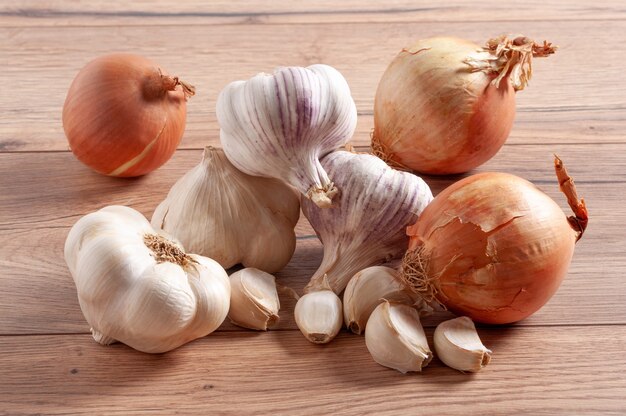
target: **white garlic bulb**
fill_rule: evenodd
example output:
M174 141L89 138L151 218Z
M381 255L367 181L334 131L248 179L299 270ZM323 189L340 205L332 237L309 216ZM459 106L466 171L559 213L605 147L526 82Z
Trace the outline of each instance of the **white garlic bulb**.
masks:
M320 164L320 158L345 144L352 136L356 127L357 113L347 82L339 72L330 66L318 64L307 67L289 67L279 68L271 75L261 73L247 81L235 81L226 86L218 97L216 110L221 130L220 135L222 145L227 156L238 169L251 175L276 178L290 184L320 207L329 207L337 190L333 184L333 178L327 174Z
M343 298L344 321L347 328L357 334L361 334L364 330L368 319L374 309L384 300L411 305L418 303L419 295L411 290L400 277L400 273L396 270L385 266L372 266L358 272L351 278L344 291Z
M402 256L407 249L409 240L406 234L406 227L416 221L420 213L433 198L429 186L420 178L410 173L394 170L377 157L367 154L359 154L346 151L335 151L322 159L322 166L333 178L340 191L331 209L320 209L308 200L302 199L302 210L323 244L324 254L322 262L305 289L305 292L318 289L325 278L335 293L340 293L354 274L361 270Z
M171 350L197 338L203 337L217 329L227 316L230 298L230 284L225 270L216 262L209 258L193 254L187 254L180 245L155 231L143 215L130 208L121 206L109 206L83 217L72 227L66 240L64 252L66 262L76 285L80 306L86 319L90 325L94 339L103 345L119 341L142 352L159 353Z
M490 362L492 351L486 348L482 343L479 337L473 322L469 317L459 317L440 323L437 327L433 336L435 350L440 360L448 366L463 372L478 372Z
M375 361L384 366L395 369L403 373L411 371L421 371L431 360L433 355L428 345L427 338L421 325L418 312L411 306L385 301L376 307L370 316L365 329L365 341L368 349Z
M231 290L231 301L228 316L232 323L236 325L251 329L260 330L266 330L272 327L278 323L279 319L278 313L280 308L280 304L276 284L275 277L258 269L252 268L245 268L234 273L230 276Z
M201 163L189 171L174 184L165 200L157 207L152 217L153 227L162 229L180 241L190 251L212 258L225 268L229 268L239 263L271 273L278 271L288 263L295 249L296 238L294 230L300 214L298 194L292 188L278 180L251 176L239 171L228 160L221 149L205 148Z
M294 312L295 321L298 327L306 338L312 343L321 344L330 342L340 331L343 321L341 300L331 289L322 289L317 291L308 293L298 299Z

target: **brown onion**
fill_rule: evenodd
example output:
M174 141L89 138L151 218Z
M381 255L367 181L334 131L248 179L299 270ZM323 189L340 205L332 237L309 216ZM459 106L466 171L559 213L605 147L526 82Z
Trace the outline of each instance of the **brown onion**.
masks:
M140 176L158 168L170 158L176 149L184 132L186 116L186 98L194 94L194 88L175 77L169 76L158 66L144 57L128 54L113 54L100 57L88 63L76 76L67 95L63 110L63 125L71 150L80 161L102 174L121 177Z
M463 39L443 37L421 40L409 48L403 49L391 63L382 77L377 90L375 100L372 146L374 153L394 167L431 174L449 174L466 172L484 163L496 154L510 134L515 114L515 92L524 88L531 76L532 57L542 57L554 53L556 48L547 42L540 45L523 36L512 39L502 36L488 42L484 48Z
M531 183L514 175L503 173L483 173L474 175L457 182L444 190L425 209L415 224L406 228L411 242L403 261L403 278L428 300L436 300L458 315L465 315L479 322L495 324L511 323L527 317L542 307L556 291L565 276L573 254L575 244L582 235L587 225L588 217L584 201L578 199L573 181L557 156L555 167L560 186L576 216L568 218L554 201Z

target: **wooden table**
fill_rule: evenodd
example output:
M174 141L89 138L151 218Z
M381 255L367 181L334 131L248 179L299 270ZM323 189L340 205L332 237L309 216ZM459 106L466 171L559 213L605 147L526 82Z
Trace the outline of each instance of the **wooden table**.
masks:
M0 414L89 414L180 413L405 414L588 414L626 412L626 245L624 195L626 191L626 91L623 64L626 53L626 16L622 0L574 1L528 0L523 7L492 0L477 2L458 0L442 4L402 0L373 3L359 0L299 2L157 1L152 5L121 1L75 2L22 0L0 4L1 95L0 108ZM198 162L204 145L219 145L215 108L216 95L228 82L285 65L308 65L320 62L336 66L348 79L360 114L354 145L368 146L375 89L383 70L401 47L418 38L448 34L481 42L499 33L521 33L558 44L562 48L548 60L537 60L531 85L518 95L518 112L512 135L499 154L479 170L507 171L532 180L566 209L565 199L559 194L552 167L552 153L558 153L565 161L589 207L591 221L585 238L579 242L569 274L555 298L531 318L510 327L480 327L485 344L494 351L492 363L481 373L469 376L449 369L435 359L421 374L403 375L375 364L366 350L363 338L343 332L330 344L316 347L305 340L293 323L294 300L282 298L281 324L274 332L256 333L225 323L218 332L165 355L145 355L120 344L104 348L92 340L77 301L75 289L63 259L62 248L70 226L87 213L109 204L127 204L150 216L176 179ZM92 58L115 50L144 54L197 86L198 95L189 101L187 129L179 151L163 168L140 179L128 180L100 176L79 163L68 150L61 123L61 110L69 84L79 69ZM292 261L277 278L300 291L321 260L322 247L303 218L298 226L298 249ZM451 183L452 179L428 179L436 193ZM429 337L442 315L424 321Z

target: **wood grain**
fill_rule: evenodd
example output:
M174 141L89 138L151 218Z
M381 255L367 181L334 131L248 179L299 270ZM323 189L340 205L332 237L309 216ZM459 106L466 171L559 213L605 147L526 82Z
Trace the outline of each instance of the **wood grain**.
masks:
M105 205L120 204L132 206L149 217L176 179L200 160L201 151L178 151L172 161L159 171L136 180L109 178L92 172L77 161L68 152L50 153L0 154L0 177L14 179L0 196L0 245L4 254L0 263L6 274L0 275L0 293L6 293L0 304L0 334L86 332L88 328L79 309L74 288L63 259L63 244L70 227L82 216ZM478 170L508 171L534 181L566 210L566 204L552 177L552 151L560 153L577 181L579 193L586 198L591 214L591 222L587 233L578 245L569 276L554 299L538 313L521 324L534 325L626 323L626 287L621 284L626 262L626 235L620 231L622 220L616 213L623 211L622 195L626 192L626 179L624 172L618 172L604 178L595 179L603 166L618 166L626 149L626 145L618 144L593 145L570 145L552 147L532 145L508 146L495 158ZM289 267L279 274L280 281L300 291L321 262L322 249L309 224L302 216L296 231L301 237L296 254ZM292 314L293 300L283 299L284 317L279 329L296 329ZM426 178L436 194L455 179ZM595 162L589 160L590 148L594 153ZM570 305L585 305L574 308Z
M626 55L626 22L559 22L529 21L525 22L504 22L496 28L480 23L467 23L459 27L430 23L380 23L320 24L299 26L295 37L292 25L167 26L156 30L152 27L100 27L0 28L0 53L9 64L0 75L0 81L18 93L5 95L0 102L0 151L67 150L61 119L62 106L71 81L81 67L96 56L116 51L138 51L197 87L198 94L188 102L188 119L183 148L197 148L216 142L219 132L215 115L215 102L220 91L229 82L250 77L259 72L270 71L277 66L325 63L337 67L348 80L361 117L356 138L357 144L366 144L372 126L373 100L377 84L387 65L401 48L418 38L447 34L471 39L481 44L487 39L503 32L524 32L535 37L548 39L560 45L558 53L547 59L534 60L535 73L530 85L517 95L519 114L512 140L524 143L586 142L595 140L623 142L626 97L621 64L605 57ZM23 97L37 97L35 105ZM602 71L598 71L598 62L602 62ZM593 40L586 33L594 33Z
M616 414L626 414L626 286L623 282L626 266L623 196L626 192L626 103L622 59L626 52L626 10L622 0L575 1L529 0L522 5L493 1L450 0L439 4L400 0L382 2L318 0L304 2L230 1L139 2L105 1L24 0L0 3L0 55L5 63L0 78L4 91L0 99L0 415L43 414L417 414ZM280 66L326 63L337 67L347 78L360 115L352 143L366 151L373 122L373 98L380 77L399 49L416 39L439 35L457 35L480 43L499 33L523 33L536 39L547 39L561 46L556 56L534 62L535 74L528 88L517 95L517 115L512 135L498 155L476 171L506 171L531 180L566 209L553 177L552 154L557 152L565 161L589 207L591 219L586 236L579 242L568 276L554 298L537 314L518 324L505 327L479 327L481 338L494 352L493 362L480 374L464 375L445 367L436 359L423 373L404 376L375 364L366 349L362 338L343 332L331 344L319 347L308 343L296 328L293 316L295 300L281 295L281 321L277 330L264 333L242 330L227 322L214 334L167 354L153 356L139 353L121 344L103 348L92 341L77 301L75 289L63 259L63 244L70 227L83 215L109 204L127 204L149 216L179 176L198 163L203 146L219 144L214 102L226 83ZM60 120L64 97L77 71L94 56L121 50L143 54L197 87L199 94L189 101L187 127L180 149L164 167L143 178L128 180L103 177L82 166L69 152ZM296 228L298 248L290 264L278 274L279 281L300 291L321 260L323 248L303 217ZM425 177L436 194L463 175L445 178ZM437 323L451 315L444 312L423 320L429 339Z
M362 337L343 333L332 343L322 347L311 344L299 333L279 331L261 334L247 333L218 333L196 341L166 355L145 355L120 344L106 347L95 344L88 335L0 337L0 365L3 381L0 385L0 394L6 414L34 413L57 414L149 414L159 411L166 413L257 414L444 414L480 415L485 414L623 414L626 410L626 382L622 370L626 365L626 329L622 326L595 327L519 328L479 329L482 339L494 352L492 361L480 374L462 374L444 366L436 359L421 373L404 375L376 364L369 356Z
M201 160L201 150L177 151L169 162L153 173L140 178L128 179L106 177L91 171L67 152L0 154L0 175L3 191L0 195L0 229L7 229L70 226L83 215L107 205L118 204L131 206L149 217L158 203L164 199L171 186L188 170ZM534 145L506 145L494 158L473 172L490 171L503 171L520 176L539 185L565 209L566 205L557 188L553 167L553 154L558 153L562 157L575 180L580 194L586 197L592 214L592 224L600 216L608 221L619 221L620 191L626 182L626 172L619 168L626 150L626 144L588 144ZM451 177L424 177L435 194L463 176L459 175ZM596 194L598 186L606 186L605 190ZM605 172L608 165L612 170Z
M208 2L200 0L194 0L176 3L157 1L147 3L130 3L119 0L109 1L72 2L29 0L22 0L18 5L10 3L0 4L0 15L6 26L45 26L86 25L119 26L123 25L222 24L273 24L277 23L310 24L325 22L394 22L398 21L419 22L446 22L535 20L581 20L581 16L588 20L617 20L626 18L626 13L620 0L603 0L588 4L574 4L557 1L527 0L522 8L499 2L476 2L469 0L448 1L442 4L418 4L410 0L393 0L373 4L359 0L345 0L341 2L330 0L317 0L313 2L270 2L259 0L240 2L221 0ZM537 16L537 10L541 10L541 15Z
M624 109L602 108L589 109L579 108L549 110L545 109L518 109L513 129L506 143L515 145L524 144L548 145L598 143L626 143L626 138L623 133L626 129L626 106ZM60 122L61 104L55 114L51 109L49 113L36 114L23 112L23 116L31 118L31 124L24 126L18 118L0 120L0 132L5 132L0 138L0 153L35 151L68 151L69 147ZM186 131L178 149L201 149L206 146L220 147L219 134L219 125L215 115L213 111L202 119L197 115L189 116ZM374 118L372 114L359 114L357 128L350 142L357 146L369 146L371 132L374 125ZM199 110L206 113L204 109Z

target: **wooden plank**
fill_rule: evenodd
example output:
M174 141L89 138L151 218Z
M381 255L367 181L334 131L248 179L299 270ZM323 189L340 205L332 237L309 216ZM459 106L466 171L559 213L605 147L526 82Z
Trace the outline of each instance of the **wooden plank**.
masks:
M127 179L106 177L92 171L83 165L68 152L50 153L0 154L0 184L3 191L0 195L0 229L7 229L70 226L80 217L105 205L118 204L131 206L148 216L165 196L176 180L201 160L201 150L178 151L170 161L158 170L141 178ZM579 192L587 198L592 213L604 211L603 217L610 221L620 206L620 193L611 189L623 189L626 173L622 168L626 144L564 144L551 146L525 145L507 145L491 160L475 171L505 171L525 178L538 184L564 207L563 199L558 193L552 165L552 155L557 152L564 160L579 185ZM449 177L425 177L435 194L462 176ZM600 193L595 198L597 186L606 186L606 193ZM622 183L612 187L606 182L618 182Z
M48 334L88 332L89 328L79 308L74 285L66 267L63 257L63 246L67 232L67 228L57 229L41 229L34 231L0 232L1 255L0 266L3 270L0 277L0 334ZM622 283L626 258L623 252L624 241L602 245L602 236L611 232L595 225L589 231L589 235L579 244L566 279L557 293L545 307L518 325L603 324L626 324L626 289ZM282 271L276 275L280 283L293 288L300 293L322 260L323 248L317 239L301 239L291 263ZM281 320L277 329L296 329L293 315L294 299L281 295ZM443 313L424 321L425 325L432 325L440 318L449 314ZM229 331L237 328L226 322L221 329Z
M265 334L240 333L214 334L164 355L145 355L121 345L105 347L95 344L87 335L53 336L0 337L0 357L2 412L6 414L164 414L179 412L187 414L246 414L250 413L277 414L424 414L623 414L626 410L626 379L622 376L626 361L626 326L601 327L519 328L480 329L481 338L494 352L492 362L480 373L473 375L460 373L444 366L436 359L421 373L404 375L376 364L369 355L362 338L343 333L326 347L311 344L295 331L272 332Z
M554 145L558 144L599 142L604 143L626 143L626 139L623 133L626 129L626 109L575 109L553 110L526 108L517 113L514 127L507 141L508 144L537 144ZM63 132L60 116L49 118L50 114L42 112L29 114L33 121L27 125L19 124L18 120L0 120L0 153L32 151L63 151L69 148ZM219 140L219 126L214 111L202 118L190 114L185 133L179 149L201 149L206 146L222 147ZM373 114L359 114L357 128L350 142L356 146L369 146L371 132L374 125Z
M502 23L494 34L493 27L480 23L449 24L377 23L324 24L299 26L295 37L293 25L242 25L173 27L121 27L111 30L107 27L64 27L0 29L0 52L8 65L0 76L0 81L18 93L5 95L0 104L0 151L67 150L67 144L62 130L61 113L66 92L77 71L88 61L99 55L120 50L140 52L150 57L171 72L196 85L199 93L189 101L187 129L182 147L198 148L217 139L218 131L215 115L215 104L219 91L230 81L247 78L259 72L286 65L308 65L321 62L336 66L346 77L362 117L356 140L361 144L367 141L373 124L371 117L376 86L388 63L403 46L418 38L446 34L473 39L479 43L500 32L522 32L552 40L562 49L548 60L536 60L536 72L530 86L518 95L519 117L512 139L527 143L581 141L588 135L602 140L623 142L624 115L626 103L621 67L605 57L625 54L626 22L554 22L534 21ZM602 71L598 71L598 63L602 63ZM250 45L249 39L255 39L254 45Z
M302 24L328 22L394 22L398 21L425 22L507 21L516 20L557 20L603 19L614 20L626 18L626 13L619 0L605 0L589 4L585 2L564 3L554 0L549 1L531 0L525 2L523 7L515 7L505 3L491 2L478 3L467 0L449 1L441 5L432 4L424 5L408 0L387 1L382 4L367 4L360 0L347 0L339 3L331 0L318 0L314 2L284 2L270 3L260 0L241 2L192 0L173 4L168 2L130 3L119 0L113 1L68 2L56 1L23 0L18 3L5 3L0 8L0 22L5 26L126 25L214 24L269 23L283 23Z
M79 164L69 153L0 154L0 176L4 192L0 195L0 306L0 334L33 333L84 332L88 329L78 307L72 282L68 274L62 255L64 241L70 226L81 216L108 204L127 204L149 215L177 178L199 161L200 151L181 151L162 169L139 180L125 180L110 178L93 173ZM626 177L618 168L625 145L602 145L566 145L549 148L545 146L506 146L502 153L480 170L506 171L532 179L565 209L565 202L552 178L551 151L557 151L564 158L577 181L580 194L586 197L591 214L591 223L585 238L579 243L569 276L554 299L541 311L523 324L528 325L595 323L626 323L625 286L621 283L626 259L623 249L626 244L626 235L617 232L621 227L622 194L626 191ZM279 276L282 282L300 291L321 261L322 250L317 240L307 237L314 233L303 218L297 230L301 237L296 254L290 265ZM285 316L280 328L295 328L291 313L295 302L284 298ZM454 180L426 178L437 193ZM589 162L589 151L594 151L594 160Z

